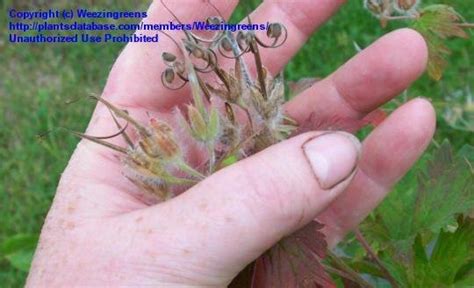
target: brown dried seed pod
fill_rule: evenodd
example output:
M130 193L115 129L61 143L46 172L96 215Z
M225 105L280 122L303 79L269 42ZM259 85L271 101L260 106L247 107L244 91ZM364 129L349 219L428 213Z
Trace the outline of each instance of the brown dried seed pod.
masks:
M195 47L192 52L193 56L199 59L203 59L205 57L205 53L201 48Z
M387 0L364 0L364 4L365 8L375 16L380 18L383 14L387 14L390 8L391 1Z
M227 38L223 38L220 43L221 46L224 50L229 52L232 51L232 45L229 39L226 37Z
M163 52L162 55L162 59L167 62L174 62L176 60L176 56L174 54L167 52Z
M175 73L173 69L171 68L167 68L164 73L164 78L167 83L170 84L174 81L175 77Z
M272 23L268 26L267 35L270 38L279 38L282 34L282 27L280 23Z
M175 68L177 73L180 74L184 74L185 70L185 66L184 65L182 62L176 62L174 66Z
M223 21L222 20L220 17L216 16L211 16L207 18L206 21L207 24L219 24Z
M401 13L411 12L411 11L415 10L420 2L420 0L395 0L394 3L394 9Z
M165 160L169 160L179 156L180 155L180 151L179 147L174 138L173 131L169 125L164 122L158 120L154 118L150 118L150 125L153 130L152 134L153 140L152 142L154 146L156 145L153 150L157 150L159 153L159 157Z
M236 120L235 119L235 114L232 107L230 103L226 102L225 103L225 109L226 115L229 120L232 124L235 124Z
M248 46L247 38L245 33L241 31L240 30L237 34L236 38L237 44L238 42L239 47L241 50L245 50Z

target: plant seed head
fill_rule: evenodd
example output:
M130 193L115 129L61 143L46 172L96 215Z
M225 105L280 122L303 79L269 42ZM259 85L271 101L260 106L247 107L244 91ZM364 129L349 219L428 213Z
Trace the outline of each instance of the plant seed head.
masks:
M174 62L176 60L176 56L174 54L167 52L163 52L162 55L162 59L167 62Z
M230 41L230 40L226 37L222 39L220 44L221 46L224 50L229 52L232 51L232 45Z
M159 158L166 161L169 161L176 158L180 155L180 151L179 147L174 138L173 132L170 126L167 124L154 118L150 119L150 128L151 136L144 138L139 142L140 146L149 157L155 158Z
M175 73L173 69L171 68L167 68L164 73L165 73L165 74L164 78L167 83L170 84L172 83L175 78Z
M394 3L394 7L396 11L401 13L404 14L412 12L416 9L421 1L419 0L395 0Z
M364 7L375 16L379 18L388 12L390 8L391 0L364 0Z
M183 63L178 61L176 62L175 62L174 66L175 68L177 73L183 75L185 71L185 67Z
M207 140L207 127L206 122L203 117L199 112L197 108L189 104L188 109L188 118L190 123L191 133L195 139L199 141L204 142Z
M219 24L223 22L223 21L220 17L216 16L211 16L207 18L206 21L207 24Z
M282 34L282 27L280 23L271 23L268 28L267 33L267 35L269 38L273 38L278 39Z

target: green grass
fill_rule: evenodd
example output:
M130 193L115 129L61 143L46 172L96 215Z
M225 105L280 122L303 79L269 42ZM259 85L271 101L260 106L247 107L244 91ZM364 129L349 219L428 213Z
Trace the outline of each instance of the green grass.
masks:
M94 104L85 100L65 105L68 100L82 98L90 92L99 93L104 85L109 70L123 45L101 45L79 44L71 46L63 45L12 45L7 43L5 17L1 17L0 39L0 112L2 116L0 123L0 172L2 176L0 188L0 241L19 233L38 233L55 191L58 180L77 142L74 137L63 133L52 133L40 141L37 135L60 126L78 130L84 129L92 112ZM312 37L301 51L289 64L285 73L287 79L294 80L303 77L325 77L355 54L353 42L365 48L384 33L397 27L393 24L383 31L377 21L362 9L361 1L350 1L335 17ZM442 81L436 83L424 75L409 91L409 96L429 96L439 108L445 96L454 91L474 84L474 38L467 40L453 40L448 44L453 51L448 68ZM17 287L23 285L26 274L10 266L8 262L0 259L0 282L2 287ZM105 0L87 1L75 1L84 6L93 4L96 8L134 10L138 7L147 7L145 1L109 1ZM457 148L468 141L468 133L452 129L439 117L437 140L448 137ZM440 1L451 4L468 19L474 20L474 13L469 0ZM34 9L30 1L1 1L3 11L12 6ZM241 18L245 11L250 11L259 1L252 0L241 4L233 19ZM67 7L68 1L35 1L40 7Z

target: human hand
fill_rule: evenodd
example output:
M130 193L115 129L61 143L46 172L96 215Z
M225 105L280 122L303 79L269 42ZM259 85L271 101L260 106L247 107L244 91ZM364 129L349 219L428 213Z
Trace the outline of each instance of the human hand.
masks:
M373 209L416 160L429 143L435 127L434 111L427 100L417 99L407 103L395 111L360 144L347 133L309 132L280 143L216 173L176 198L158 205L149 206L137 197L137 188L121 175L121 165L112 152L93 143L81 141L63 175L54 201L45 223L27 283L29 287L54 286L195 286L218 287L227 285L242 269L280 239L315 218L326 225L324 232L332 247ZM385 36L356 56L330 76L304 91L285 106L286 113L300 123L315 114L318 122L330 124L336 118L357 124L366 115L405 89L424 71L427 59L427 49L422 37L412 30L403 29ZM147 111L161 119L171 118L171 108L188 101L189 90L169 91L156 80L164 68L156 44L130 43L121 54L111 72L102 96L136 117L146 117ZM252 14L252 20L257 23L275 20L284 24L289 29L289 40L275 53L262 54L263 60L272 75L280 71L313 31L325 21L345 1L325 0L303 0L289 4L265 2ZM184 23L216 14L212 7L199 0L194 0L192 5L169 3L170 8ZM93 135L107 135L116 130L105 107L98 104L87 133ZM147 21L157 23L169 21L173 18L155 1L149 9ZM230 15L238 1L216 1L216 5L225 17ZM173 52L174 44L160 43L158 49Z

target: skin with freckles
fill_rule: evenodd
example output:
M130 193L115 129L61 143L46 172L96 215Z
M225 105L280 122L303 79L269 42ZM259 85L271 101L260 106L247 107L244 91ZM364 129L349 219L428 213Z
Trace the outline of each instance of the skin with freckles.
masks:
M160 287L222 287L227 285L239 271L279 240L315 218L326 224L324 230L330 245L334 245L377 205L424 151L434 133L435 117L431 104L423 99L415 99L398 108L364 140L359 150L342 134L332 133L331 139L324 136L325 132L309 132L280 143L215 174L174 199L151 207L136 197L137 188L122 176L120 164L113 152L93 143L81 141L62 176L53 204L45 222L27 283L28 287L117 286L135 286L154 285ZM301 123L312 115L329 126L335 117L357 124L369 113L401 92L423 73L427 59L427 49L422 37L412 30L402 29L384 36L325 79L319 81L286 104L285 112ZM164 67L154 44L130 43L122 52L111 71L102 96L141 120L147 119L147 112L162 119L172 119L172 108L189 100L189 90L167 91L157 80ZM264 62L273 75L281 70L316 28L331 16L344 1L326 0L302 0L289 4L267 0L251 15L254 23L278 21L288 27L290 38L286 44L275 51L262 50ZM215 10L201 0L167 1L169 7L184 23L216 14ZM348 154L345 158L328 156L339 164L324 170L327 183L315 178L315 170L308 148L326 155L334 155L328 147L337 147ZM116 128L105 107L98 105L87 130L89 135L106 135L115 133ZM161 23L174 19L156 0L150 7L146 22ZM232 13L238 1L213 1L226 18ZM173 42L163 40L159 46L163 51L174 52ZM351 174L340 178L342 172Z

